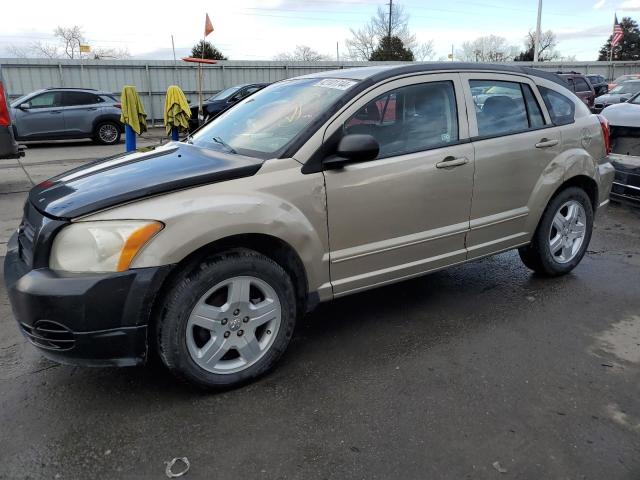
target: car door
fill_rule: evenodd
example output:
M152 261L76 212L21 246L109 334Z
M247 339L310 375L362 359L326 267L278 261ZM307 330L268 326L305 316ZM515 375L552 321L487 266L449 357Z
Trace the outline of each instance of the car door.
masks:
M60 100L60 92L56 91L47 91L32 97L21 105L14 109L15 116L14 121L18 134L19 138L24 140L42 138L54 138L64 134L64 118ZM21 108L24 104L26 108Z
M584 78L580 77L574 77L574 86L576 94L588 107L592 107L595 99L595 95L593 89Z
M466 259L465 236L469 226L469 214L473 175L473 150L469 142L465 107L458 74L435 74L410 77L392 81L369 92L357 100L328 127L325 136L327 146L347 134L370 134L380 143L380 153L375 160L347 165L340 169L325 171L330 253L330 270L333 289L336 296L413 276Z
M93 121L96 117L101 107L101 99L96 95L90 92L72 91L64 91L62 94L62 103L64 114L66 133L71 136L78 136L91 134L93 129Z
M534 192L543 172L561 150L561 139L559 129L552 124L547 112L542 108L543 102L537 87L528 77L502 74L474 73L461 74L465 88L469 118L469 128L473 143L475 159L475 171L471 210L470 227L466 243L470 258L476 258L527 243L532 232L528 232L526 227ZM477 105L471 89L488 86L493 87L499 86L500 95L490 95L483 100L483 105Z

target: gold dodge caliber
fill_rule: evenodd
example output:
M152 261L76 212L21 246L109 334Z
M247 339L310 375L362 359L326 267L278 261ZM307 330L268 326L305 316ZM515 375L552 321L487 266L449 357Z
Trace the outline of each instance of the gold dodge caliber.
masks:
M362 68L332 71L280 81L243 100L183 142L170 143L151 151L120 155L77 168L34 187L25 206L24 219L9 244L4 273L15 316L24 335L46 355L59 361L83 365L132 365L143 363L153 349L174 374L205 388L227 387L252 380L271 368L286 349L298 317L321 302L516 248L526 266L543 275L554 276L568 273L582 260L590 240L595 212L607 203L614 171L608 159L609 137L607 121L591 113L557 75L522 67L453 63Z

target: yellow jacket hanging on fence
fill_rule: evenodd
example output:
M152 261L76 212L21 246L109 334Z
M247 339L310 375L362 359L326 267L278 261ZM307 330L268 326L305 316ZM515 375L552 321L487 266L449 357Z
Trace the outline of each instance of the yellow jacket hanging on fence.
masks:
M165 104L164 113L164 122L166 129L166 133L170 134L173 127L177 127L181 131L188 131L189 119L191 116L191 110L183 92L176 84L168 87Z
M121 97L121 105L122 111L121 118L121 122L130 126L138 135L147 130L146 119L147 115L141 100L135 88L135 86L125 85L122 90Z

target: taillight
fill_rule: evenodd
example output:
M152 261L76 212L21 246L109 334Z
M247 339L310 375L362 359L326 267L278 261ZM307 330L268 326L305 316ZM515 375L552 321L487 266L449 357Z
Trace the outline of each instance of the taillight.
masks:
M117 104L112 105L117 108L121 109L121 104L117 103Z
M610 136L610 128L608 120L602 115L597 115L599 122L600 122L606 154L608 155L612 152Z
M9 112L6 101L5 93L3 84L0 81L0 126L5 126L5 127L10 125L10 121Z

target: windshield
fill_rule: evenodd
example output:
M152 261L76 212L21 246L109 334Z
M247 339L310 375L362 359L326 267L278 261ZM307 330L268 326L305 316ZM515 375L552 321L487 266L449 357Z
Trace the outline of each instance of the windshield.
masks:
M634 94L640 92L640 82L634 82L626 82L613 88L610 92L612 94Z
M230 87L217 93L217 94L209 98L208 100L218 100L226 98L241 88L241 86L233 86L235 87Z
M209 123L195 134L192 140L195 145L266 159L279 156L294 139L299 135L315 120L325 112L357 82L352 80L340 79L294 79L275 83L249 97Z
M629 80L637 78L631 75L624 75L615 79L613 83L618 84L625 82Z

